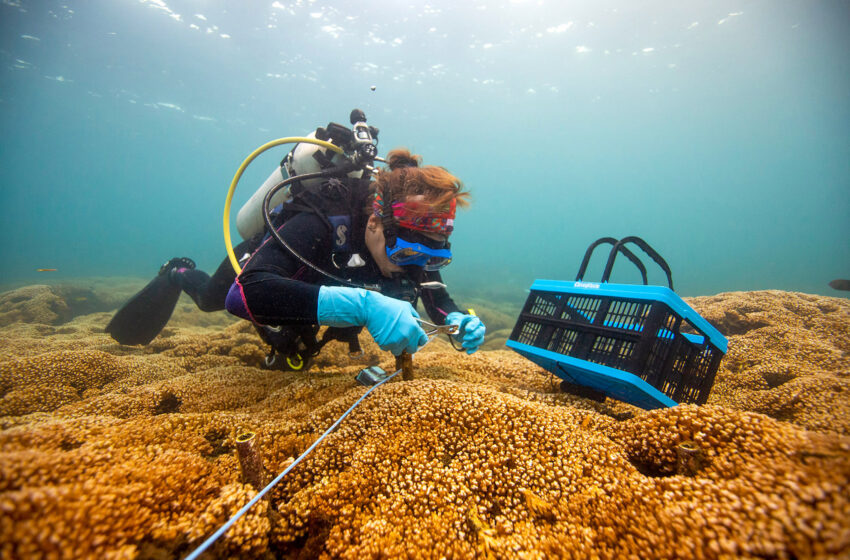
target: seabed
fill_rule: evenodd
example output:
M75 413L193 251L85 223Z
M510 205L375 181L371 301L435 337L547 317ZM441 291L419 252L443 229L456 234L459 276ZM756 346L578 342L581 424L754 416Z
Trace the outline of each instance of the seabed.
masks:
M850 556L850 305L846 299L778 291L729 293L686 300L730 340L708 403L647 412L609 399L599 402L559 392L557 379L511 351L499 350L519 310L484 301L473 302L491 332L484 350L469 356L436 339L414 357L416 379L382 385L204 556L256 558L624 558L734 557L829 558ZM25 286L0 295L0 558L182 558L212 534L257 493L238 466L237 436L251 432L269 481L298 456L367 390L353 379L368 364L392 371L395 360L361 335L365 356L352 361L344 344L331 343L307 373L284 373L260 368L266 350L250 326L223 313L203 314L184 298L163 334L146 347L120 346L102 331L115 308L142 284L133 280L95 279L70 285Z

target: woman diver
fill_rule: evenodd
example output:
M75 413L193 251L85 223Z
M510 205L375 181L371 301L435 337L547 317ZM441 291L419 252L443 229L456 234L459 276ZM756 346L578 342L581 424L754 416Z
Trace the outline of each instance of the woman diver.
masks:
M470 354L483 342L485 327L477 317L461 313L446 291L438 271L452 260L448 237L452 233L456 206L466 206L468 196L457 179L443 168L419 165L420 158L400 149L389 153L387 169L377 172L373 182L366 166L329 174L347 160L312 143L301 142L293 149L239 212L236 225L243 240L211 276L197 269L190 258L172 258L161 267L158 275L115 314L105 330L121 344L148 344L162 330L171 315L182 290L204 311L227 310L252 321L263 339L273 347L265 364L282 369L299 369L331 339L346 341L352 354L360 349L357 335L364 325L380 347L396 354L415 352L427 339L414 307L420 298L433 323L458 326L456 338ZM378 129L365 125L365 115L355 108L350 117L354 130L332 123L307 136L368 149L377 141ZM315 340L320 325L328 325L321 342ZM235 262L245 269L236 277Z
M364 325L381 349L394 353L413 353L428 340L414 306L420 298L433 323L458 326L456 338L470 355L484 342L485 327L478 317L461 312L445 289L439 270L451 262L449 237L453 230L456 207L467 205L468 196L458 179L441 167L419 165L420 158L401 148L388 153L386 169L377 171L374 179L346 177L332 178L313 188L293 186L290 199L284 203L274 226L279 242L269 236L249 259L229 291L225 304L229 312L263 326L259 332L290 364L283 369L300 369L303 359L315 354L324 342L333 338L348 341L353 351L356 347L356 334ZM330 326L321 344L314 341L318 326ZM348 277L343 279L326 270Z

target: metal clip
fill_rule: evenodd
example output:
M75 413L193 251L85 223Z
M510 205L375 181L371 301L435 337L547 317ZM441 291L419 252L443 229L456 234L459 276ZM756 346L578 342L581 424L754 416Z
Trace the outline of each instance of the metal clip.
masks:
M377 366L371 366L361 370L356 376L355 380L362 385L367 386L372 386L386 379L388 376L387 372Z
M456 325L437 325L419 318L417 320L421 325L427 336L431 336L439 334L456 335L459 331L459 327Z

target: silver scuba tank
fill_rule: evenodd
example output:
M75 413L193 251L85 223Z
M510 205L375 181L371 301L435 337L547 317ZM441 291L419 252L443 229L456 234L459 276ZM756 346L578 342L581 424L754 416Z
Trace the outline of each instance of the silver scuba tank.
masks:
M267 193L286 178L309 173L320 172L322 168L319 162L314 156L319 150L323 150L326 155L331 155L330 162L335 165L341 165L345 160L344 156L328 150L317 145L303 142L297 144L284 161L281 167L276 168L260 187L240 209L237 215L237 229L241 237L246 240L263 231L265 225L262 213L262 207L264 199ZM290 198L290 188L286 186L276 193L271 201L270 208L276 207ZM305 187L310 188L318 185L326 179L316 178L303 181ZM361 169L348 174L349 177L358 178L364 173ZM317 137L314 131L306 136L311 139Z
M345 162L345 157L315 144L299 142L284 160L281 166L275 169L260 187L242 207L236 217L236 228L243 239L249 239L261 232L265 226L263 219L263 202L267 193L286 178L307 173L316 173L322 170L322 167L314 156L319 150L323 150L325 155L330 157L331 164L340 165ZM290 199L289 184L275 194L272 198L269 209L285 202ZM301 181L306 188L317 186L326 179L318 178ZM348 173L348 177L357 178L363 176L363 169ZM314 129L306 138L315 138L317 133Z

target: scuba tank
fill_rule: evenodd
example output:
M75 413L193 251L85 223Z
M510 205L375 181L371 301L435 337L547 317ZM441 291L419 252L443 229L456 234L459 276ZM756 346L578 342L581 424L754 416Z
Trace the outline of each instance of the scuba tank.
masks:
M262 203L266 193L285 179L283 172L283 167L279 165L271 174L262 185L241 208L238 212L236 222L238 231L241 237L246 240L262 232L265 226L261 211ZM278 193L273 199L272 202L275 206L284 202L289 198L289 189L287 188Z
M345 156L330 151L317 145L302 142L297 144L281 162L280 166L275 169L262 185L239 210L236 222L238 231L241 237L246 240L262 232L265 227L263 215L263 202L267 193L286 179L302 175L316 173L326 169L342 165L346 160ZM290 184L274 193L269 207L274 208L290 199ZM306 188L316 188L325 178L314 178L299 181ZM308 134L306 138L317 138L317 132L324 137L327 133L327 129L318 129ZM359 178L363 176L363 169L359 169L346 174L351 178ZM334 144L339 145L334 136L326 139Z

